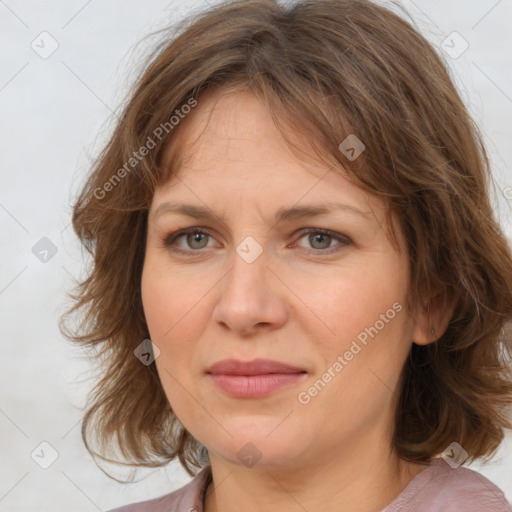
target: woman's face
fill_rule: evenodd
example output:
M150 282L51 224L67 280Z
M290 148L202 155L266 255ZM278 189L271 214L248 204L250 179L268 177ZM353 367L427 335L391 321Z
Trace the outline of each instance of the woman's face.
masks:
M406 251L395 252L384 230L384 205L331 169L299 160L286 144L262 104L249 91L221 96L203 133L213 103L203 98L182 127L179 144L187 159L176 177L156 190L149 214L147 243L142 279L142 300L151 338L160 351L156 363L161 382L174 412L186 429L214 455L234 464L292 465L325 462L345 449L363 450L369 439L389 444L392 433L397 381L417 327L405 307L409 270ZM268 376L273 367L255 369L256 376L225 375L228 368L215 375L208 373L210 366L227 359L246 362L264 358L290 365L303 372ZM179 213L177 206L203 209L213 217ZM301 209L330 207L333 211L314 214ZM170 235L184 229L191 230L172 242Z

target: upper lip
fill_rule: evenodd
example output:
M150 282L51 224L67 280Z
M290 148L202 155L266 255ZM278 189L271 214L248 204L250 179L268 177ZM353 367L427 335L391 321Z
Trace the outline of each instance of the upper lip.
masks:
M255 359L251 361L244 361L233 359L226 359L214 364L207 369L206 373L214 374L235 375L260 375L276 373L279 374L306 373L305 369L282 362L268 359Z

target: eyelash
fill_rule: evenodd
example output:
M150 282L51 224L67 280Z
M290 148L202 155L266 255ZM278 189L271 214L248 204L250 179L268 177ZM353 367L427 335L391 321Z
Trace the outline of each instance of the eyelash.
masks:
M338 251L344 246L350 245L352 242L348 237L329 230L318 228L306 228L300 231L301 236L297 240L297 241L309 234L324 234L342 243L324 250L320 249L304 249L310 254L323 254L321 255L331 254ZM192 233L206 235L213 238L207 229L199 227L191 227L171 233L164 237L162 242L162 246L171 250L176 253L189 255L191 253L199 253L204 252L200 249L196 250L185 250L175 247L176 241L182 236Z

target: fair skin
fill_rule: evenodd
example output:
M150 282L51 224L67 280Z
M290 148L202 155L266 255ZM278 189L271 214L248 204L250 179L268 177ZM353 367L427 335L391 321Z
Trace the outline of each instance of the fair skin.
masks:
M142 282L142 299L151 339L161 352L155 363L164 389L175 414L190 433L209 450L213 479L205 499L205 512L326 511L377 512L390 503L425 466L408 463L398 458L391 448L399 376L413 340L421 344L432 342L431 325L440 337L450 315L407 311L405 306L409 280L409 267L403 239L401 252L395 250L385 232L384 203L355 186L347 178L317 162L307 164L293 153L258 99L247 91L220 95L214 108L211 99L201 99L196 110L185 119L178 146L187 157L177 176L156 189L150 210ZM204 372L209 365L227 358L246 360L269 358L307 369L301 381L259 399L232 398L218 389ZM396 303L403 306L350 360L344 359L343 368L307 403L300 403L299 393L306 391L349 349L359 333L375 324ZM362 214L343 209L315 216L274 221L275 212L283 207L321 205L333 202L356 207ZM197 219L169 211L154 215L163 202L179 202L206 207L217 216L212 219ZM249 264L235 249L249 236L256 240L263 252ZM250 441L262 456L251 468L243 463L236 453ZM170 248L162 244L169 234L188 227L198 227L198 234L181 236ZM315 228L332 230L340 239L316 233Z

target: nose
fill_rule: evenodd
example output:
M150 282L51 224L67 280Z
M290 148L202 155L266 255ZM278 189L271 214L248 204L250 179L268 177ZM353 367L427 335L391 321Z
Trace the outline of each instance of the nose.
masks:
M217 301L213 313L213 320L224 327L242 336L247 336L258 333L262 329L273 330L279 328L286 322L289 310L287 306L286 293L286 288L274 272L267 267L269 262L265 252L259 255L255 260L249 263L234 250L231 269L219 284Z

